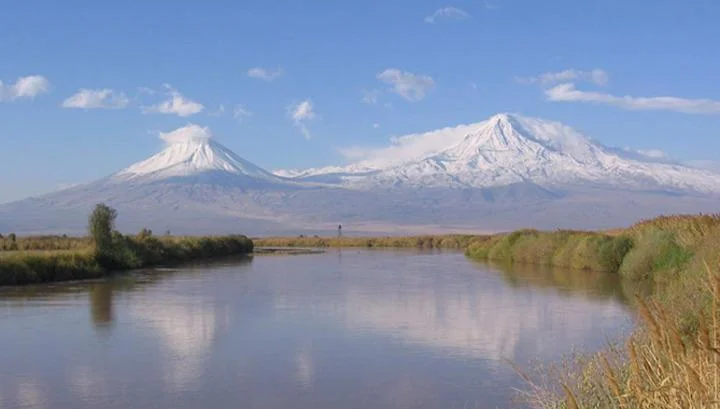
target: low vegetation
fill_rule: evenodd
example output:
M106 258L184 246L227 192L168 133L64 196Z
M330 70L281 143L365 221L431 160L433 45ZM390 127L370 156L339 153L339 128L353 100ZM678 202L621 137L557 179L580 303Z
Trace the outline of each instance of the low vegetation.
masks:
M92 240L88 237L69 237L65 235L59 236L37 236L17 237L13 232L6 235L0 234L0 255L4 252L25 251L44 251L67 250L85 250L92 246Z
M471 242L485 239L488 236L465 235L439 235L433 236L421 236L349 237L328 237L310 236L288 237L254 238L254 243L259 247L290 247L323 248L359 247L372 248L424 248L428 249L437 248L465 249Z
M0 252L0 285L18 285L43 282L85 279L100 277L112 271L126 270L161 265L167 265L194 260L245 254L252 252L254 243L248 238L242 235L211 237L175 237L169 236L155 237L150 230L145 229L133 236L121 234L114 229L116 211L104 205L98 205L88 220L90 237L85 247L71 245L69 249L41 251L32 247L21 250ZM24 243L47 243L52 241L36 240ZM22 241L13 236L15 244ZM78 238L75 243L82 242Z
M670 408L695 409L720 407L720 275L712 272L705 281L707 285L699 295L710 299L709 308L694 312L700 323L695 331L687 333L685 327L674 316L670 307L656 300L637 298L637 308L640 318L640 327L624 344L614 345L599 353L589 356L580 356L564 361L561 365L543 369L541 375L529 375L519 371L531 387L524 396L525 402L536 408L553 409L608 408L612 409L637 408L659 409Z
M580 270L608 272L653 289L649 296L634 296L641 324L623 347L614 347L591 357L582 357L557 370L546 373L547 383L527 375L531 388L529 400L534 407L549 408L701 408L720 407L720 275L717 271L720 258L720 215L699 215L695 216L672 216L643 221L631 227L606 234L570 231L542 232L527 230L496 236L484 242L473 242L466 250L468 257L510 264L527 264L568 268L579 274L585 274Z

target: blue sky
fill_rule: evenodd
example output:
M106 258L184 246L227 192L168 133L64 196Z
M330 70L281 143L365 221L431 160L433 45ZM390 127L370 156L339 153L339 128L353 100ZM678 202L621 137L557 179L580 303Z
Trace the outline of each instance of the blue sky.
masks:
M658 149L679 160L715 160L720 149L720 59L716 44L720 34L720 3L709 0L669 1L484 0L246 1L169 1L129 2L5 0L0 28L0 142L0 159L6 174L0 181L0 203L108 175L163 148L157 135L193 123L211 128L216 139L244 157L268 169L313 167L347 162L341 153L349 147L383 147L395 136L480 121L497 112L514 112L563 122L606 144L642 150Z

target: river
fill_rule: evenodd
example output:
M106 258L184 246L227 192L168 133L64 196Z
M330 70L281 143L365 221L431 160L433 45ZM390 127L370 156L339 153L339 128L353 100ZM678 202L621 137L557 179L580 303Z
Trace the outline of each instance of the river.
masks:
M316 408L500 408L510 406L514 389L525 385L507 361L523 366L555 361L573 350L593 351L631 331L632 322L625 298L612 278L583 279L581 273L562 275L500 269L471 262L458 252L342 249L319 254L287 256L265 256L123 275L101 281L0 289L0 409L159 408Z

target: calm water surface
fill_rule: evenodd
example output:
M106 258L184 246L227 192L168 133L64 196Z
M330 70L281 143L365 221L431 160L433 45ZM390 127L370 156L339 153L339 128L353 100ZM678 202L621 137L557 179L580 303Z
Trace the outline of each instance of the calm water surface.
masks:
M632 325L618 285L603 278L579 280L551 274L522 271L501 271L470 262L460 253L401 251L340 250L317 255L257 257L253 259L118 277L100 282L0 290L0 408L174 408L483 408L508 407L514 388L523 385L504 359L523 365L533 360L555 360L576 346L592 351L627 332Z

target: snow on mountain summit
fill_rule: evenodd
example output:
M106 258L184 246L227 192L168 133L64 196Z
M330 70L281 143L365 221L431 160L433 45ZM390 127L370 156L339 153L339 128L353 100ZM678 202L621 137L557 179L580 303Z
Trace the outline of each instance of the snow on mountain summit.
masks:
M532 183L544 186L581 185L598 185L645 190L672 190L720 193L720 175L661 160L644 155L606 147L594 141L568 126L556 122L501 112L480 123L398 138L404 145L396 145L379 152L381 156L403 157L401 149L410 145L409 151L421 153L414 158L393 162L373 168L367 165L381 162L371 158L343 168L314 169L307 172L296 172L297 177L309 180L330 180L330 174L343 185L360 188L389 187L467 187L478 188L502 186L518 183ZM438 147L438 142L445 142L442 148L424 152L411 144L419 141L424 146Z
M205 172L221 172L232 175L242 176L281 183L282 179L268 172L256 165L240 157L229 149L213 140L211 132L208 128L195 125L189 125L168 133L161 133L159 137L168 143L164 150L146 160L137 163L115 174L114 178L123 180L140 178L161 179L172 177L192 176Z

